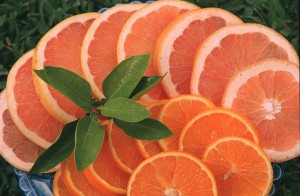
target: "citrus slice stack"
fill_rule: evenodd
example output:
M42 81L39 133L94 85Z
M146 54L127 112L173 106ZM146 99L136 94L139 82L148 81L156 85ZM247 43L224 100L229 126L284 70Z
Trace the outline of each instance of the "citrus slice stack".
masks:
M258 63L242 70L231 79L226 89L223 99L223 106L237 111L250 119L250 120L256 127L260 142L261 145L272 161L279 162L291 159L300 155L300 141L299 118L299 66L287 61L273 59L269 59Z
M54 66L67 69L81 76L83 76L80 57L82 42L87 30L96 17L100 15L99 13L87 13L85 14L80 14L66 19L58 24L43 36L37 45L34 57L33 69L39 70L44 69L45 66ZM66 97L48 85L36 75L34 75L34 82L36 91L40 98L42 103L50 114L63 123L67 123L73 121L78 118L83 116L85 112Z
M128 188L128 196L136 196L145 195L150 196L167 195L165 196L186 195L192 196L203 195L208 196L213 195L217 195L217 189L214 177L207 167L198 159L188 154L181 152L163 152L145 160L136 168L129 181Z
M85 77L90 84L95 95L100 99L104 97L102 89L102 83L104 79L113 69L118 63L117 60L117 42L122 28L125 23L132 13L144 6L144 4L122 4L114 7L106 11L92 23L87 32L84 39L81 50L81 57L82 69Z
M7 103L10 114L15 124L22 133L25 136L34 143L44 148L48 148L58 137L61 131L63 124L62 124L50 115L41 103L39 98L36 93L34 86L32 75L32 57L35 50L31 50L31 51L23 55L13 66L9 73L7 80L6 92L7 96Z
M240 70L252 64L268 58L286 59L299 65L299 59L296 52L291 44L277 32L265 26L257 24L240 24L223 27L214 33L205 40L197 52L191 80L191 94L199 94L209 99L218 106L220 106L225 88L232 76Z
M203 97L199 96L189 95L180 95L180 96L170 99L163 107L160 112L158 119L163 123L173 132L173 136L159 141L160 145L164 151L169 151L178 150L178 145L180 135L186 123L188 122L198 114L209 108L215 107L213 103Z
M187 2L181 1L176 1L167 0L163 1L154 2L147 6L137 11L128 19L123 28L120 34L117 47L118 63L130 56L148 53L153 54L156 42L161 33L166 27L169 23L173 21L176 17L185 12L189 10L194 10L200 8L192 4ZM142 98L148 101L152 101L167 98L162 85L158 85ZM159 75L153 64L151 59L145 74L149 76L152 75Z
M53 192L54 196L72 196L72 195L68 190L63 181L62 175L62 171L60 170L56 172L54 177L53 184Z
M225 26L235 24L243 23L238 17L225 10L217 8L206 8L198 10L189 11L179 16L169 25L165 29L160 36L156 44L153 61L160 75L168 73L162 81L164 88L169 96L172 97L182 94L186 94L190 93L190 81L193 69L194 61L197 49L208 36L217 30Z
M272 166L267 156L259 146L252 142L246 139L237 137L225 137L217 140L207 147L203 155L203 161L212 172L215 178L218 190L218 194L221 196L242 195L252 196L263 195L268 195L269 192L272 186L273 178L273 173Z

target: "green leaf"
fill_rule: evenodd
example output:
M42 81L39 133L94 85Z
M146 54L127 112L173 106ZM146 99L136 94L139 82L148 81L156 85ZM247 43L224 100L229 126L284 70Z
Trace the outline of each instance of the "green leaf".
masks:
M78 120L76 120L65 125L62 130L61 134L57 140L57 141L41 154L35 162L33 166L30 171L30 173L39 173L48 171L56 166L70 156L74 149L75 143L75 134L76 126L78 122Z
M169 137L173 135L169 128L159 121L154 119L148 118L144 120L139 122L134 122L136 123L121 121L123 120L114 119L114 123L120 128L129 136L137 139L144 140L157 140Z
M151 90L164 78L166 74L163 76L156 76L146 77L148 76L142 77L142 78L136 87L133 91L130 96L133 100L137 100L138 99Z
M144 74L145 71L149 63L150 57L149 53L145 55L139 55L131 57L123 61L113 69L111 73L104 79L102 86L104 95L105 95L106 99L112 99L118 97L124 97L128 98L139 82Z
M100 111L103 116L115 118L129 122L137 122L142 120L150 116L151 113L143 106L135 101L128 98L120 97L109 100L109 101L106 102L104 106L101 106L96 109L102 110Z
M91 88L88 82L76 74L70 71L63 68L47 66L42 70L34 70L35 73L48 84L55 88L59 92L67 97L75 103L86 111L89 112L93 109L93 104L92 93Z
M79 121L76 128L75 145L75 161L76 167L79 172L83 170L87 167L96 159L99 152L102 146L104 135L104 129L100 123L92 116L86 116L79 120Z

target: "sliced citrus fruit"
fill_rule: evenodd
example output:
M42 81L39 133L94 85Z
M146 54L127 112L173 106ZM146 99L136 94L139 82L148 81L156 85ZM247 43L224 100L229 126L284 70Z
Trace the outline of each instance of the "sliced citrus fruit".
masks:
M148 53L153 54L156 42L158 38L162 31L166 28L168 24L181 14L189 10L194 10L200 8L192 4L187 2L181 1L176 1L167 0L163 1L154 2L137 11L133 14L129 18L125 24L120 34L118 42L117 51L118 63L130 56ZM141 98L145 99L143 100L152 101L167 98L167 97L161 84L159 84L147 94ZM148 66L145 74L148 76L153 75L157 75L158 73L153 64L151 60Z
M65 185L69 191L72 195L85 196L105 196L108 194L101 192L93 187L86 178L84 174L84 172L77 172L76 168L73 155L71 155L67 160L62 163L62 175Z
M102 89L102 83L104 79L113 69L118 63L117 60L117 42L122 28L125 23L131 14L145 5L143 4L122 4L109 9L102 14L93 22L87 32L82 45L81 53L81 57L82 69L85 77L90 84L92 88L94 93L99 99L104 97Z
M63 125L49 114L46 110L41 103L39 98L36 93L34 86L32 75L32 63L33 49L22 56L13 66L9 73L7 80L6 92L7 96L7 103L10 114L15 124L22 133L30 140L36 144L44 148L48 148L58 137L62 129Z
M191 81L191 94L199 94L211 100L218 106L220 106L222 98L225 88L232 76L240 70L252 64L265 59L270 58L284 59L299 64L299 59L292 45L287 40L274 30L259 24L238 24L224 27L218 30L206 39L198 50L195 60Z
M127 186L129 178L129 174L121 170L115 161L109 149L108 142L107 134L106 133L103 142L102 147L98 156L94 162L90 166L84 170L84 173L89 182L97 189L108 194L113 194L111 193L120 194L126 194L127 190Z
M236 136L245 138L259 144L258 136L254 127L250 121L246 118L230 110L222 108L213 108L205 111L196 116L190 121L184 127L179 139L179 150L187 152L193 154L198 157L202 157L202 155L207 146L217 139L228 136Z
M243 138L235 137L226 137L215 141L206 149L203 155L203 161L212 172L215 178L217 185L219 196L243 195L252 196L262 195L267 196L272 186L273 178L273 169L268 157L261 148L251 141Z
M158 142L159 141L151 140L136 140L137 147L144 158L148 158L152 156L161 152L162 152L162 150ZM164 99L166 100L160 100L149 105L147 108L151 113L151 114L150 118L157 119L160 111L163 106L168 100Z
M204 8L204 9L189 11L177 17L171 24L167 26L158 39L154 53L153 63L157 68L159 74L162 75L168 73L162 81L164 88L169 96L172 97L182 94L186 94L190 93L190 81L197 49L208 36L217 30L227 25L243 23L238 17L225 10L217 8Z
M183 195L196 196L203 195L207 196L212 195L217 195L217 189L215 180L210 170L198 159L186 153L180 152L163 152L145 160L134 170L134 172L130 178L128 186L128 196L138 196L143 195L152 196L163 195L168 196Z
M123 130L122 130L115 125L112 120L111 120L108 125L108 140L109 148L115 161L116 161L119 167L119 168L128 173L133 173L133 171L144 159L140 152L139 151L135 143L135 139L126 135Z
M181 95L176 97L169 100L163 107L160 112L158 119L167 126L173 132L173 136L159 141L160 145L164 151L173 150L178 150L178 145L180 135L186 123L187 123L198 114L206 110L206 109L215 107L213 103L203 97L194 95Z
M68 190L64 183L62 176L62 171L60 170L56 172L54 177L53 184L53 192L54 196L72 196L72 195Z
M225 107L230 108L240 113L249 118L251 122L255 125L260 140L260 144L272 161L279 162L294 158L300 155L300 141L299 118L299 67L296 65L287 61L273 59L260 62L253 66L242 70L231 79L225 91L222 105Z
M99 13L87 13L70 17L66 19L58 24L44 35L37 45L35 54L34 56L33 69L39 70L44 69L45 66L54 66L67 69L83 77L81 66L80 56L82 43L87 30L95 18L101 14ZM66 97L47 84L35 74L34 77L34 82L36 91L40 98L42 103L50 114L63 123L67 123L81 117L85 114L84 110L80 108Z

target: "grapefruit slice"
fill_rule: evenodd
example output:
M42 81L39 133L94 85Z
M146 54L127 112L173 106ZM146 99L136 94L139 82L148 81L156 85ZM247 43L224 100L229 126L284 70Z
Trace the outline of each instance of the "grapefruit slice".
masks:
M259 24L241 24L237 25L231 25L218 30L206 39L197 52L191 80L191 94L199 94L213 101L217 106L221 105L222 96L227 85L232 76L240 70L252 64L268 58L286 59L299 65L299 59L292 45L287 40L274 30Z
M217 189L215 180L209 169L198 159L186 153L180 152L163 152L143 161L134 172L130 178L128 186L128 196L138 196L142 195L153 196L163 195L168 196L186 195L193 196L206 195L204 196L217 195Z
M205 111L196 116L190 121L184 127L180 136L179 143L179 150L187 152L193 154L198 157L202 157L202 155L207 146L217 139L228 136L236 136L245 138L250 140L254 142L258 145L259 141L254 127L248 119L230 110L221 108L213 108Z
M32 58L34 50L32 50L22 56L13 66L9 73L7 80L6 92L7 96L7 103L10 114L15 124L22 133L30 140L34 143L44 148L48 148L52 144L53 144L58 137L62 129L63 125L49 114L46 110L41 103L39 98L36 93L34 86L32 74Z
M137 11L128 19L123 28L120 34L117 49L117 53L118 63L130 56L148 53L153 54L156 42L158 38L161 33L167 26L171 22L178 16L183 13L190 10L200 9L193 4L187 2L181 1L176 1L167 0L163 1L154 2ZM167 98L161 83L141 98L150 102L162 99ZM151 59L146 71L145 75L150 76L155 75L159 75L153 64Z
M260 144L273 162L280 162L294 158L300 155L300 141L299 118L299 70L298 66L290 62L276 59L270 59L257 63L256 65L244 69L234 76L230 81L225 92L222 105L238 112L249 118L252 123L256 126L257 132L260 140Z
M181 95L176 97L169 100L163 107L160 112L158 119L163 123L173 132L173 136L165 139L159 140L159 143L163 150L166 151L178 150L179 142L179 138L183 128L186 124L198 114L206 110L206 109L215 107L213 103L203 97L194 95Z
M72 196L72 195L68 190L63 181L62 175L62 171L60 170L56 172L54 177L53 184L53 192L54 196Z
M82 42L87 31L87 30L96 17L100 15L99 13L87 13L70 17L66 19L58 24L44 35L37 45L34 57L33 69L39 70L44 69L45 66L55 66L67 69L81 76L83 76L80 57ZM81 117L85 114L84 110L71 101L66 97L47 84L35 74L34 76L34 82L36 91L40 98L42 103L49 113L55 117L55 118L63 123L67 123L75 120Z
M136 144L140 152L145 159L150 157L161 152L162 152L162 150L158 142L159 141L151 140L136 140ZM166 100L160 100L149 105L147 108L151 113L151 114L150 118L157 119L160 111L163 106L168 100L164 99Z
M215 141L205 150L202 160L212 172L215 178L218 190L219 196L245 195L250 196L267 195L271 189L273 181L273 171L272 166L267 156L259 146L252 142L246 139L237 137L226 137Z
M160 36L156 44L153 61L160 75L168 73L162 81L165 90L169 97L174 97L180 94L186 94L190 93L190 82L196 53L197 49L208 36L217 30L225 26L235 24L243 23L238 17L225 10L217 8L204 8L204 9L189 11L179 16L169 25L165 29Z
M102 83L104 79L113 69L118 63L117 60L117 42L122 28L127 20L131 15L133 13L144 6L144 4L122 4L109 9L106 11L92 23L86 34L82 45L81 54L81 58L82 70L85 77L90 84L95 95L100 99L104 97L102 87Z

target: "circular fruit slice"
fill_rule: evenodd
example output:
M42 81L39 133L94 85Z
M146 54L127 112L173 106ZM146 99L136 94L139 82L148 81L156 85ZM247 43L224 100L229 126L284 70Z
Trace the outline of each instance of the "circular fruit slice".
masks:
M122 4L109 9L106 11L92 23L85 36L82 46L81 53L81 57L82 69L85 77L90 84L92 88L95 95L100 99L104 97L102 89L102 83L104 79L113 69L118 63L117 60L117 42L122 28L125 23L132 13L146 5L142 4Z
M299 118L299 67L296 65L287 61L273 59L260 62L253 66L242 70L232 78L227 87L224 96L222 105L236 111L249 118L251 122L255 125L260 140L260 144L270 158L274 162L279 162L291 159L300 155L300 141Z
M61 22L45 34L36 47L36 51L34 57L33 69L39 70L44 69L45 66L54 66L67 69L81 76L83 76L81 68L81 63L80 56L82 43L87 30L96 17L100 16L100 13L87 13L70 17ZM84 110L71 101L66 97L47 84L35 74L34 77L34 82L36 91L40 98L42 103L50 114L63 123L67 123L81 117L85 114Z
M62 171L60 170L56 172L54 177L53 184L53 192L54 196L72 196L72 195L68 190L63 181L62 175Z
M255 196L261 195L266 196L271 189L273 180L273 171L272 166L267 156L259 146L252 142L246 139L237 137L226 137L215 141L206 149L203 155L203 161L212 172L215 178L217 185L219 195L223 196L240 195Z
M215 107L213 103L203 97L194 95L180 95L180 96L170 99L163 107L160 112L158 119L168 127L172 131L174 135L168 138L160 140L159 143L163 150L166 151L178 150L179 142L179 138L183 128L188 122L198 114L206 110L206 109Z
M139 151L135 143L135 139L126 135L123 130L122 130L115 125L112 120L111 120L108 125L108 140L109 148L115 161L116 161L120 169L130 174L134 172L133 171L144 159L140 152Z
M143 161L135 170L130 178L128 186L128 196L137 196L144 195L151 196L164 195L168 196L179 195L183 195L196 196L203 195L207 196L212 195L217 195L217 189L215 180L210 170L198 159L186 153L180 152L163 152Z
M213 101L217 106L221 105L222 96L227 85L232 76L240 70L254 63L270 58L284 59L299 64L299 59L292 45L283 37L278 33L271 29L262 25L256 24L241 24L237 25L231 25L218 30L206 39L198 50L195 60L191 81L191 94L199 94Z
M225 10L217 8L206 8L204 9L189 11L179 16L163 31L158 40L156 46L153 60L154 64L157 68L159 74L162 75L168 73L162 81L164 88L169 96L172 97L182 94L186 94L190 93L190 82L196 53L197 49L208 36L217 30L227 25L243 23L238 17Z
M148 158L152 156L161 152L162 152L162 150L158 142L159 141L151 140L136 140L137 147L144 158ZM160 100L151 104L147 108L151 113L151 114L150 118L155 119L157 119L160 111L163 106L168 100L164 99L166 100Z
M22 133L25 136L31 141L36 144L44 148L48 148L58 137L62 129L63 125L49 114L46 110L41 103L39 98L36 93L34 86L32 75L32 63L33 49L31 51L23 55L13 66L9 73L7 80L6 92L7 94L7 103L10 114L15 124Z
M199 114L186 124L180 136L179 143L179 150L187 152L193 154L198 157L202 157L202 155L207 146L216 140L223 137L229 136L233 136L242 137L250 140L254 142L258 145L259 141L254 127L248 119L230 110L221 108L212 108L214 109L209 109Z
M167 0L163 1L154 2L137 11L128 19L123 28L120 34L117 49L118 63L130 56L148 53L153 54L156 42L158 38L161 33L167 26L171 22L178 16L183 13L190 10L200 9L193 4L187 2L181 1L176 1ZM167 98L161 83L141 98L148 101L153 101L162 99ZM151 59L147 69L145 75L150 76L159 74L157 73Z
M114 193L115 194L121 194L125 195L127 191L127 186L129 178L129 174L119 169L119 167L115 161L109 149L107 135L106 133L103 142L102 147L96 159L88 168L84 170L84 173L89 182L98 190L110 194Z

